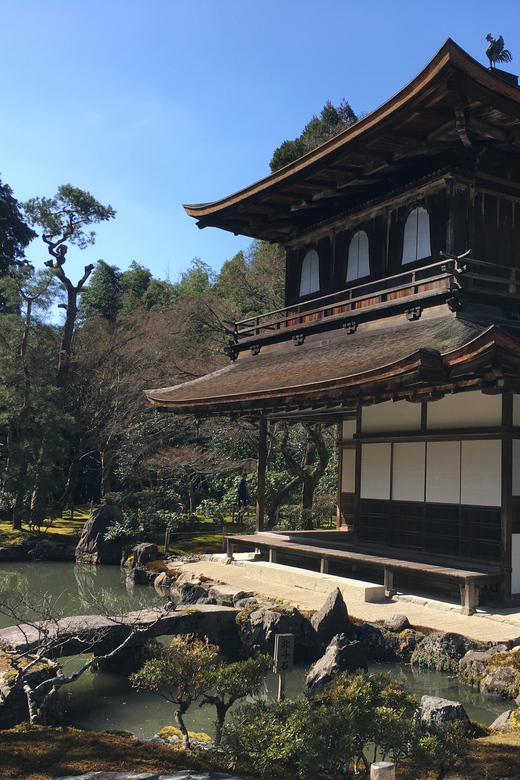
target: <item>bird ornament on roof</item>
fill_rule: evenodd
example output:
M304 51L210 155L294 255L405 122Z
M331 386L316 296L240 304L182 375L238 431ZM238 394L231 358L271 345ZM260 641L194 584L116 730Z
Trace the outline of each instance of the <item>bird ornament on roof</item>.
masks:
M486 40L489 41L489 45L486 49L485 53L489 60L491 69L495 67L497 62L502 63L511 62L512 58L512 54L509 50L504 48L504 41L503 36L500 36L496 39L493 38L491 34L487 34Z

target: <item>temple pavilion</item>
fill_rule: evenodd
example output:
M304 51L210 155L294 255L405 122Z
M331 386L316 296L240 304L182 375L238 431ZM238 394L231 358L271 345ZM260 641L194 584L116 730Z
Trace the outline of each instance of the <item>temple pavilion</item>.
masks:
M146 392L155 407L196 417L221 416L258 421L260 431L257 533L246 537L230 537L229 546L249 544L280 563L299 565L385 584L387 590L410 586L461 593L465 612L473 611L480 598L510 599L520 592L520 94L515 76L480 65L449 38L425 69L384 105L308 154L258 182L217 202L185 206L200 228L212 226L286 247L285 308L234 324L234 336L228 347L229 366L178 386ZM276 420L336 423L340 431L337 530L263 534L263 496L267 425Z

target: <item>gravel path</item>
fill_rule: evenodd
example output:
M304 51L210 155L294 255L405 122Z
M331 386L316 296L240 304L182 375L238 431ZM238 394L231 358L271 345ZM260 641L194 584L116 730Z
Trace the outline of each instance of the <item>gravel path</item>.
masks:
M435 630L458 633L476 640L485 641L505 641L520 637L520 608L496 610L481 609L473 616L461 615L453 605L442 602L412 597L407 597L413 600L393 599L383 603L368 603L352 600L347 605L350 615L361 620L371 622L382 621L392 614L405 614L413 626L430 628ZM255 577L248 573L239 565L226 565L216 562L200 561L195 563L188 563L179 568L194 575L204 575L217 582L231 585L246 591L251 591L265 598L282 600L303 610L317 610L325 600L324 594L298 587L283 586Z

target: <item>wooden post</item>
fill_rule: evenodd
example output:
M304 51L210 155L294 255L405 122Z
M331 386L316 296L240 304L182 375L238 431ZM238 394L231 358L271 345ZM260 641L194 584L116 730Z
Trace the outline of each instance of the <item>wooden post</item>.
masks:
M272 563L276 563L276 556L277 558L276 552L277 551L272 548L269 548L269 562Z
M502 424L503 428L501 450L501 548L501 567L504 573L501 596L506 600L511 598L512 582L512 517L513 513L512 490L512 438L513 416L513 395L505 392L502 396Z
M328 574L328 559L324 557L321 557L320 562L320 573Z
M371 765L370 780L395 780L395 764L390 762L382 761L380 762L373 762Z
M267 420L263 415L259 422L259 440L258 463L258 479L257 494L256 517L256 533L263 532L264 526L265 494L265 477L267 453Z

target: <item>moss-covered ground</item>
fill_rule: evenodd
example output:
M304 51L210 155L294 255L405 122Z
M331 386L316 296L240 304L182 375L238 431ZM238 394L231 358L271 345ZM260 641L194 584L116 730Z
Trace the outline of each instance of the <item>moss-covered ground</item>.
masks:
M209 754L198 750L185 751L182 747L145 743L124 736L82 731L71 728L29 727L25 724L17 728L0 732L0 780L48 780L65 775L79 775L92 771L172 772L184 770L230 772L224 754ZM488 737L472 741L468 756L460 766L447 774L446 780L520 780L520 733L498 733ZM423 780L433 780L437 773L418 772L403 764L397 771L397 780L408 780L419 777ZM245 765L235 770L239 776L249 780L253 777ZM292 777L285 780L298 780Z

